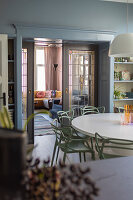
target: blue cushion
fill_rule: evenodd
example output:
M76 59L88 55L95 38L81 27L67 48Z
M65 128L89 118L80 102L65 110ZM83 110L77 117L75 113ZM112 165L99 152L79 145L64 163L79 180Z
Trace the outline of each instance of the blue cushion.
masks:
M60 111L62 110L62 105L57 104L53 104L52 109L56 109Z
M53 119L58 117L57 114L58 111L62 111L62 105L54 104L53 105L51 110L49 110L52 115L52 117Z

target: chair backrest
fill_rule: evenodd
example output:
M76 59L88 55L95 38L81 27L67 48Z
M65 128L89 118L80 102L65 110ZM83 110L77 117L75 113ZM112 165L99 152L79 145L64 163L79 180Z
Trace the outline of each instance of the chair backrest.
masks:
M115 113L123 113L124 111L124 107L115 107L114 110Z
M81 109L81 114L84 115L91 114L95 114L99 113L99 111L96 107L92 106L86 106L82 108Z
M58 117L61 127L71 127L71 124L72 118L68 116L61 116L59 117Z
M95 133L95 144L96 150L98 153L100 159L110 158L115 157L119 157L124 156L133 155L133 141L129 140L120 139L110 138L105 138L101 136L97 133Z
M98 109L100 113L105 113L105 106L101 106L96 108Z
M63 116L69 116L69 111L58 111L57 114L58 117Z

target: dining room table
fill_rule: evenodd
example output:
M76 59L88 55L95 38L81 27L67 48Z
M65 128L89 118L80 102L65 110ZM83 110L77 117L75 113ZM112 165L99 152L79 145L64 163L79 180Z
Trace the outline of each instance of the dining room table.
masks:
M128 124L124 125L123 122L124 117L124 113L100 113L98 114L92 114L84 115L77 117L72 120L72 127L76 130L84 134L89 135L93 137L95 137L95 133L97 132L98 133L102 136L106 138L124 139L129 140L133 140L133 124Z
M72 120L72 127L79 132L84 133L82 134L88 135L92 137L95 137L95 133L97 133L101 136L105 138L121 139L133 141L133 125L132 123L123 125L124 115L124 113L100 113L98 114L92 114L84 115L77 117ZM111 149L111 152L122 156L133 156L133 151L129 150L125 150Z

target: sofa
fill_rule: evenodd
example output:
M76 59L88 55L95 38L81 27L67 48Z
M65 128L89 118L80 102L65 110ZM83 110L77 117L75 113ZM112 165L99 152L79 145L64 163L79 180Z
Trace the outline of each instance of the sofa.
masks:
M62 93L61 91L53 90L48 90L46 91L34 91L34 105L35 109L46 108L46 109L50 109L52 108L53 100L59 100L59 102L62 102Z

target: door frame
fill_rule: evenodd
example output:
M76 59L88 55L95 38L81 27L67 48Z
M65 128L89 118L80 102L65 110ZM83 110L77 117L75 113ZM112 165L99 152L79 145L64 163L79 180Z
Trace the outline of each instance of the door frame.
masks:
M22 48L26 48L27 50L27 118L34 113L34 103L33 98L34 100L34 43L32 42L23 41L22 44ZM28 139L28 143L30 143L30 144L34 143L34 119L31 119L28 124L27 127Z
M94 42L94 41L98 43L103 42L109 42L109 43L114 39L114 35L116 35L116 32L111 31L93 30L76 29L68 27L68 28L53 27L47 26L48 27L43 26L43 27L32 26L28 26L24 24L14 24L14 25L16 32L16 63L17 67L16 74L17 86L16 90L17 92L16 96L17 102L16 110L17 120L17 127L18 129L22 129L22 92L20 91L22 83L21 76L21 69L20 69L22 57L21 53L22 47L22 39L30 39L34 40L34 38L44 38L59 39L71 41L83 41ZM33 133L31 137L34 137ZM111 66L111 62L110 60L110 64ZM109 86L112 87L112 85Z
M95 53L95 66L94 70L95 78L94 76L95 84L94 90L96 91L95 96L95 105L96 107L98 103L97 99L98 95L98 71L97 73L98 67L97 63L98 55L98 49L96 44L94 44L92 45L87 43L87 42L83 44L69 44L69 41L68 44L64 44L63 46L62 53L63 60L63 64L62 68L65 70L62 70L62 85L63 91L62 89L63 95L63 108L64 110L68 110L69 108L69 50L86 51L94 51ZM66 91L67 88L67 93Z

